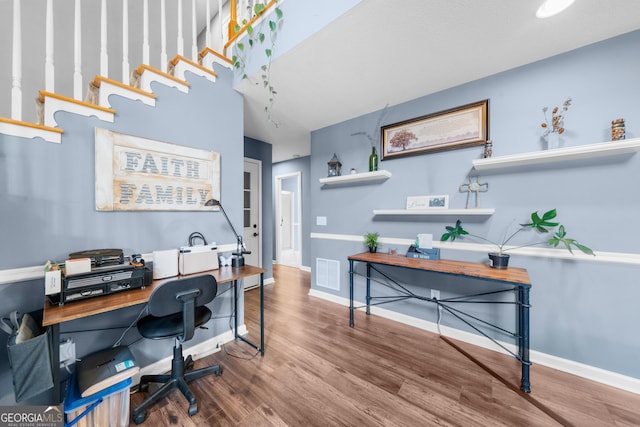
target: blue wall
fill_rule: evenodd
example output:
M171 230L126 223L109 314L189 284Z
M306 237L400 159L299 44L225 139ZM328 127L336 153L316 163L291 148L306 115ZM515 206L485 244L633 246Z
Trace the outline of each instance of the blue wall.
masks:
M543 120L542 108L560 105L569 96L574 103L566 113L565 126L567 130L561 139L564 147L610 141L610 121L623 116L626 120L627 138L640 137L640 80L640 32L634 32L567 53L391 107L386 111L382 125L394 123L489 98L490 135L494 156L543 150L540 124ZM346 174L351 167L365 171L370 150L366 137L351 137L354 132L372 132L380 115L379 111L312 132L311 141L311 232L344 235L345 239L315 238L311 240L311 263L318 257L338 260L341 264L340 292L317 286L312 274L312 288L348 298L348 255L363 251L365 245L348 239L375 230L384 238L414 239L417 233L432 233L437 239L456 218L391 218L372 215L373 209L404 209L407 196L450 194L450 208L465 208L466 198L458 189L472 171L472 159L482 158L482 146L382 161L379 166L394 175L380 184L322 187L317 180L327 175L327 161L337 152ZM513 255L510 265L527 268L532 282L531 349L640 379L640 367L632 355L640 354L638 335L640 289L637 285L638 265L533 257ZM480 173L481 181L489 183L489 191L482 194L481 207L495 208L495 214L487 219L467 220L467 227L477 234L499 240L508 224L526 221L530 212L555 208L570 234L597 251L636 253L640 232L634 227L640 207L640 192L635 188L640 166L640 154L634 154L510 171ZM410 301L384 307L435 323L436 312ZM486 262L486 254L465 251L443 250L442 258ZM511 312L505 314L491 310L485 313L499 322L512 323ZM448 279L440 283L443 298L454 284ZM461 329L467 328L445 315L443 323ZM316 216L327 216L327 226L315 226Z
M126 255L179 247L187 244L189 234L194 231L201 231L208 240L214 240L219 244L233 244L236 240L222 215L206 212L98 212L95 208L94 186L95 178L94 128L98 127L164 142L220 152L221 159L221 199L232 222L242 224L243 166L243 98L231 87L232 71L221 68L216 84L187 72L187 79L191 86L188 95L157 83L151 86L157 97L156 108L116 96L111 97L113 108L117 111L114 124L69 113L58 113L56 117L64 132L61 145L0 135L0 237L0 270L43 265L47 260L64 261L69 253L82 250L102 248L122 248ZM74 337L78 357L113 344L127 326L133 323L143 307L139 306L64 324L62 338ZM41 279L0 286L0 314L4 315L13 309L26 312L41 308L44 300L43 283ZM229 331L229 316L233 313L228 285L220 285L219 297L210 305L218 319L210 323L207 331L199 330L190 345ZM134 327L126 336L122 344L130 344L138 363L143 366L172 354L172 342L143 340L138 342L139 336ZM1 371L0 384L0 402L11 403L13 391L5 352L0 352ZM243 320L243 303L241 299L238 317ZM6 337L3 333L0 346L4 347Z

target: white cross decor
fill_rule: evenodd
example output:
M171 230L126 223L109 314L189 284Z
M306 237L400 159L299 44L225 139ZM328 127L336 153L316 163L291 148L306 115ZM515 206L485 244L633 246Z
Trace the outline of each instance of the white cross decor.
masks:
M471 194L475 192L475 208L480 208L480 200L479 193L488 191L488 183L480 183L478 176L469 177L469 182L461 185L459 188L459 192L467 192L467 201L466 208L469 209L470 208Z

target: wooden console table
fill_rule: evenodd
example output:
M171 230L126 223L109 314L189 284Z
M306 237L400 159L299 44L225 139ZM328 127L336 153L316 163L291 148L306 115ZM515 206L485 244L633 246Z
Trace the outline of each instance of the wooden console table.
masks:
M529 312L530 308L529 295L531 286L527 271L521 268L510 267L505 270L494 269L485 264L448 260L425 260L409 258L405 256L363 252L349 257L350 311L350 327L354 327L354 262L362 262L366 264L366 315L370 314L370 306L411 298L434 303L501 347L515 357L521 364L521 389L526 392L530 392L529 327ZM495 291L484 291L468 295L442 299L437 299L415 294L391 279L386 273L380 275L396 284L399 297L371 297L371 276L372 270L380 272L376 266L393 266L418 271L425 271L459 277L471 278L505 285L509 288ZM457 303L471 303L471 297L481 297L507 291L515 291L515 304L517 308L516 331L512 332L463 312L453 306ZM516 339L518 350L516 355L466 319L471 318L483 324L508 334ZM380 298L382 302L372 304L372 300ZM492 303L485 301L474 301L480 303Z

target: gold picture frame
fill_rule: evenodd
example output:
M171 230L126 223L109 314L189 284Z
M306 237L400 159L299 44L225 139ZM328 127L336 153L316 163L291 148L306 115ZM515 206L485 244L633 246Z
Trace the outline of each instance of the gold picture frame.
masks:
M481 101L423 116L413 119L381 127L381 160L420 154L424 154L467 147L484 145L488 139L488 99Z

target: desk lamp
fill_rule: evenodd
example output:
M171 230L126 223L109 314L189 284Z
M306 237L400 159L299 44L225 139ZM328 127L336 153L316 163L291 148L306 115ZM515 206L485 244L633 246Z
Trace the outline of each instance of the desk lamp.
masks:
M235 252L232 252L233 256L232 261L232 267L239 267L244 266L244 254L251 254L251 251L246 250L243 243L243 239L241 235L237 233L221 204L219 200L214 199L210 199L206 201L205 206L219 206L231 229L236 236L237 240L237 248Z

